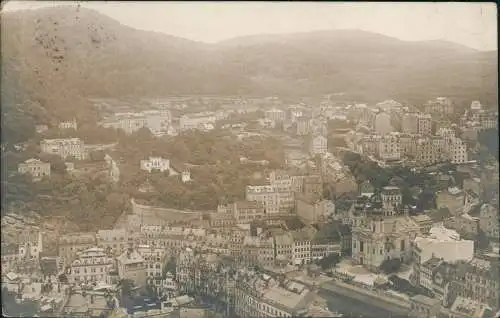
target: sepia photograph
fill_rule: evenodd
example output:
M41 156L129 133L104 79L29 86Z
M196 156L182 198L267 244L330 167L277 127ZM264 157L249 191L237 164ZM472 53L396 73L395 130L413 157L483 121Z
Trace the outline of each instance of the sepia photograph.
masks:
M267 318L275 317L329 318L500 318L500 267L497 3L493 2L161 1L1 1L1 88L1 317L100 318Z

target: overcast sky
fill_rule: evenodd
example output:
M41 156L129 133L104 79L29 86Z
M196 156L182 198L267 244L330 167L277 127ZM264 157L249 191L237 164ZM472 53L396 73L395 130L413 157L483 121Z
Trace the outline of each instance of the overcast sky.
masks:
M497 50L497 11L494 3L370 3L336 3L306 2L302 3L280 2L215 2L206 2L80 2L82 7L93 8L125 24L138 29L159 31L168 34L204 42L215 42L238 36L257 34L286 33L331 29L359 29L378 33L409 41L442 39L458 43L481 50ZM60 2L12 1L4 5L3 10L29 9L53 5L70 4L70 1Z

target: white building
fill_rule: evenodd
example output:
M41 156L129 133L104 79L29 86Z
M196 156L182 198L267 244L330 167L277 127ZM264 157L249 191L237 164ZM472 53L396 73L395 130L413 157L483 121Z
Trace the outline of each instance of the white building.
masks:
M140 165L141 170L144 170L150 172L153 170L160 170L158 171L163 172L165 171L170 170L170 162L168 159L164 159L160 157L149 157L149 159L145 160L141 160Z
M423 135L430 135L432 132L432 118L430 114L418 114L417 119L418 134Z
M40 142L41 150L44 153L58 155L64 159L70 156L72 156L79 160L82 160L86 158L86 153L84 143L80 138L70 138L68 139L45 139Z
M276 188L270 185L263 185L259 186L246 186L246 201L255 201L262 202L264 205L266 214L275 214L279 213L283 211L290 211L294 206L294 194L291 192L281 192Z
M18 172L23 174L27 173L31 174L34 180L38 180L45 176L50 176L51 170L51 168L50 163L45 163L38 159L37 159L32 158L27 160L23 163L18 164Z
M61 129L72 129L77 130L77 123L76 119L71 120L73 121L66 121L59 123L58 128Z
M275 122L281 122L285 121L286 115L287 114L283 111L275 108L268 110L265 113L265 118L271 120Z
M181 175L182 182L185 183L186 183L191 181L190 172L189 170L184 170Z
M314 156L318 154L326 154L328 150L327 143L327 138L321 135L316 135L318 136L314 136L311 140L310 148L310 152L311 156Z
M172 116L169 110L148 110L142 112L134 113L130 112L126 113L116 113L110 118L108 118L101 122L100 125L107 128L112 128L124 130L126 134L130 134L135 132L142 128L147 128L155 135L161 135L167 133L171 126Z
M401 147L400 138L397 133L389 133L382 136L379 143L378 152L378 157L382 160L401 160Z
M206 124L213 124L216 122L217 118L214 113L209 112L206 112L202 113L185 115L181 116L179 120L180 124L180 130L186 130L199 129L202 125L204 128Z
M68 279L70 283L75 283L104 282L108 282L108 274L113 267L112 259L107 256L103 249L99 248L92 248L79 252L76 259L72 262L68 271Z
M459 164L464 163L468 161L467 147L465 143L459 138L450 138L445 144L445 149L446 149L451 162L451 163L455 164Z
M455 262L459 260L465 260L469 261L472 260L474 253L474 241L470 240L462 240L459 234L454 230L448 229L441 225L439 226L433 226L430 230L429 235L424 236L420 235L415 238L414 243L414 247L417 257L416 261L421 263L425 262L434 256L441 258L447 262Z
M388 113L384 112L381 112L376 115L375 114L374 123L374 129L377 134L382 135L382 136L390 133L394 131L394 129L391 122L391 117Z

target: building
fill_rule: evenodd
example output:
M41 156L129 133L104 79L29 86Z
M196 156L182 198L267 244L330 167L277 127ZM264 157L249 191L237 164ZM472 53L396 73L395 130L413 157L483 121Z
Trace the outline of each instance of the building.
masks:
M498 203L486 203L481 206L480 210L479 223L480 228L485 232L488 237L493 238L498 238L500 234L499 233L499 222Z
M30 174L33 178L33 180L39 180L45 176L50 176L51 171L51 167L50 163L46 163L41 161L41 160L36 159L32 158L27 160L23 163L18 164L18 172L23 174L26 173Z
M42 233L38 231L27 230L19 233L17 238L18 242L18 257L20 260L25 259L39 259L39 256L43 248L43 244Z
M129 134L133 133L143 128L148 128L153 135L161 135L167 133L171 126L172 116L169 110L149 110L132 114L131 112L125 113L116 113L111 117L106 119L100 123L102 127L120 129Z
M168 159L164 159L160 157L149 157L149 159L145 160L141 160L140 165L141 170L144 170L150 172L153 170L160 170L158 171L163 172L165 171L170 170L170 162Z
M400 141L399 134L392 134L388 133L381 137L378 149L378 157L382 160L401 160L401 146Z
M381 112L374 116L374 124L373 124L375 132L380 135L385 135L390 133L394 131L394 129L392 126L391 115L385 112Z
M215 124L215 123L217 119L215 115L216 114L214 114L210 112L204 112L202 113L193 114L185 115L181 116L179 120L180 126L180 130L187 130L198 129L201 125L203 126L207 124Z
M385 260L398 259L404 262L408 262L412 257L411 243L419 233L419 228L417 224L407 216L395 216L393 217L374 217L366 220L357 225L353 226L352 241L352 258L354 262L376 271Z
M395 186L387 186L382 189L380 196L381 196L383 208L385 211L385 215L392 215L396 214L396 211L401 207L402 203L402 194L400 188Z
M434 222L429 216L424 214L420 214L420 215L413 216L411 217L414 222L418 225L421 234L429 234L430 231L434 223Z
M246 201L257 201L263 203L265 208L265 214L290 213L294 206L294 194L291 192L281 192L276 188L270 185L263 185L259 186L246 186Z
M241 259L244 264L253 265L270 266L274 265L275 260L274 251L275 251L274 244L274 240L272 237L256 236L246 236L243 241L241 252Z
M105 251L107 255L111 255L116 257L122 254L128 247L128 235L126 229L114 229L110 230L98 230L96 236L97 246Z
M135 250L131 248L121 254L117 259L117 264L118 274L120 279L128 279L134 282L135 286L142 288L146 286L147 277L146 274L146 264L144 258Z
M61 259L62 263L68 265L74 260L77 255L77 253L88 249L96 246L96 233L92 232L76 232L74 233L64 234L59 237L58 247L59 249L58 254Z
M302 195L298 195L296 199L296 205L295 209L296 213L301 219L307 223L315 223L327 220L328 216L332 216L335 212L335 206L333 202L329 200L324 200L313 198L309 198Z
M490 307L484 303L480 303L469 298L458 296L449 308L450 318L482 318L493 317L495 316Z
M39 132L39 134L44 132L48 130L49 129L48 125L44 124L39 124L35 126L35 129L38 134Z
M294 241L293 237L291 233L284 233L282 234L273 236L274 242L274 256L276 260L288 263L292 262L294 246Z
M314 234L310 228L304 228L297 231L292 232L293 240L292 260L294 265L300 265L307 264L311 263L312 259L312 241Z
M474 242L470 240L461 240L459 235L456 231L444 228L443 226L438 227L432 227L429 235L418 235L413 242L413 272L416 276L414 278L414 282L418 285L422 286L430 290L432 285L431 280L432 277L427 276L421 272L421 265L433 258L438 257L443 261L448 262L455 262L461 260L470 261L474 255Z
M418 114L417 119L418 134L425 136L427 135L431 135L432 133L432 118L430 114Z
M103 249L94 247L77 253L77 257L71 263L67 273L69 283L73 283L77 284L84 283L96 283L101 282L108 283L108 273L113 269L113 263L112 259L108 257Z
M410 312L409 317L420 318L438 318L441 310L441 304L439 299L430 298L423 295L417 295L410 298Z
M261 201L252 201L240 200L242 201L237 201L233 203L233 216L237 223L242 224L248 224L255 220L263 219L265 212L265 203Z
M434 116L441 117L446 117L453 114L453 105L451 100L445 97L438 97L434 100L431 100L427 102L424 106L425 112Z
M61 129L72 129L77 130L77 123L76 119L71 120L73 121L67 121L61 122L58 124L58 128Z
M278 317L294 317L305 316L309 307L315 298L315 294L299 283L291 282L286 286L281 286L269 276L265 275L262 276L256 275L252 277L244 277L236 282L235 295L235 313L240 317L261 317L265 318Z
M58 155L64 159L65 159L71 156L79 160L82 160L86 158L86 153L84 143L80 138L70 138L68 139L45 139L40 142L41 150L44 153Z
M265 118L271 120L275 122L281 122L285 121L286 117L286 113L283 111L279 109L274 108L266 111L265 112Z
M191 175L189 170L184 170L181 175L181 179L183 183L186 183L191 181Z
M328 151L327 138L321 135L316 135L318 136L313 136L311 139L309 150L311 156L314 156L318 154L323 155L321 154L326 154Z
M401 125L401 129L403 133L410 134L417 134L419 130L418 129L418 114L416 113L406 113L402 115Z
M311 117L307 116L301 116L296 119L297 127L297 129L296 134L299 136L304 136L308 135L311 131L311 125L312 121Z
M304 176L292 174L282 170L272 170L269 175L269 181L270 185L276 188L282 192L291 192L298 193L303 191Z
M457 138L451 138L445 143L445 148L448 154L451 163L456 164L460 164L464 163L468 161L467 147L465 143L461 139Z
M142 257L144 261L145 265L146 276L151 278L156 277L161 277L163 273L164 267L166 263L166 256L167 258L166 252L166 248L160 247L158 243L157 245L138 245L137 251Z

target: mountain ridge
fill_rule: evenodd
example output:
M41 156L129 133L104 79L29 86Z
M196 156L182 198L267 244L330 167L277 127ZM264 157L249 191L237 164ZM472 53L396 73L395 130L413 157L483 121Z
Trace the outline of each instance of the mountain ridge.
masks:
M487 103L497 103L497 51L482 52L455 43L437 40L418 42L405 41L375 33L358 30L325 30L286 34L239 37L216 43L199 42L158 32L134 29L94 10L69 6L23 11L3 12L1 17L2 27L2 84L2 94L9 89L9 98L2 98L2 104L15 103L27 98L40 104L60 119L79 117L94 120L95 115L89 115L90 102L85 99L90 96L108 97L191 94L232 95L318 95L341 91L346 93L351 100L371 101L390 98L416 103L441 95L464 100L482 99ZM244 45L228 45L228 43L245 42L245 38L255 39Z

